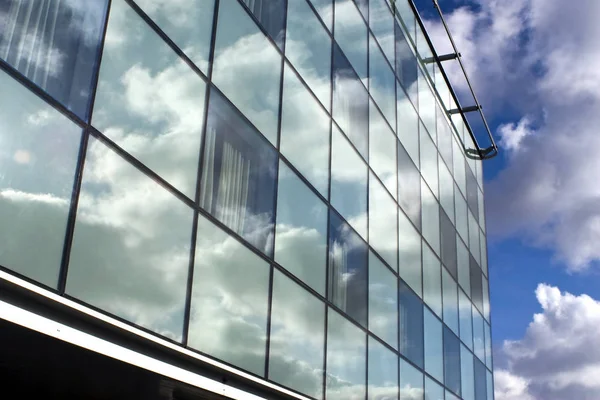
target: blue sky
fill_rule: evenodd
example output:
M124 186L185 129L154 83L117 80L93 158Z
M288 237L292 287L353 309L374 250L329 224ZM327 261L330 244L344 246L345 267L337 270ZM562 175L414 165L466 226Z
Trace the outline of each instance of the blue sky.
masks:
M596 21L600 6L598 0L583 0L573 3L563 0L439 0L501 151L500 157L484 162L491 293L497 400L548 400L569 398L600 399L600 350L600 315L600 283L598 263L600 257L600 159L593 149L600 144L600 74L597 67L600 63L599 27ZM415 0L439 54L450 52L449 43L440 25L431 0ZM464 92L465 88L456 64L449 62L445 65L455 88Z

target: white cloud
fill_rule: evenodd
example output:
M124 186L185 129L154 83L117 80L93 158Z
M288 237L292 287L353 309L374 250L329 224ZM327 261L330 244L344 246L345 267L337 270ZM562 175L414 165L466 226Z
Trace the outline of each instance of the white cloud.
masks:
M531 122L528 117L524 117L517 123L508 123L500 125L497 130L498 134L500 137L500 145L507 150L512 151L518 150L524 138L535 133L531 126Z

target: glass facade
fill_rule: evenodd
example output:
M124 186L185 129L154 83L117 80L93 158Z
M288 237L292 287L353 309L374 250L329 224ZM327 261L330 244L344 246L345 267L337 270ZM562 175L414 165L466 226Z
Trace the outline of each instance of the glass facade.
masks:
M433 65L423 61L432 55L409 0L185 0L176 2L141 0L58 1L0 0L0 268L154 335L314 399L493 400L490 307L481 161L466 158L462 143L470 140L459 120L449 117L450 92Z

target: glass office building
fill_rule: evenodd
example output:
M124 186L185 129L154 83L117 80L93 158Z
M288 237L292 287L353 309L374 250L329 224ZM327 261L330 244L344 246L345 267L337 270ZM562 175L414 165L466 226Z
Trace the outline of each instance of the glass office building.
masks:
M84 349L142 370L204 391L197 397L176 396L163 386L145 398L227 398L310 399L493 400L489 294L481 160L466 157L465 148L473 147L463 115L448 112L457 106L432 51L413 4L405 0L0 0L0 318L4 332L21 327L2 339L0 354L10 354L11 340L32 331Z

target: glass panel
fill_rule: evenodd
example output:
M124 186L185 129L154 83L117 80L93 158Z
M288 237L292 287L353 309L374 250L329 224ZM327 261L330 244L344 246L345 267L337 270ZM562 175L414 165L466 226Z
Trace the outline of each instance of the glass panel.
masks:
M92 136L91 137L88 146L70 258L66 291L69 295L176 341L182 339L193 215L193 210Z
M420 171L433 194L438 198L439 194L438 171L438 154L434 143L423 128L423 124L420 124Z
M332 26L333 10L333 0L310 0L314 8L318 13L327 28L331 31ZM288 16L288 30L289 28L289 14ZM290 7L290 4L287 5Z
M323 303L286 277L280 272L274 269L271 320L269 363L269 379L313 397L322 398L325 322L325 307Z
M458 281L460 285L465 292L469 297L471 296L470 269L470 258L469 253L467 248L463 242L457 234L457 254L458 276Z
M327 207L284 163L280 162L277 209L277 218L275 244L275 261L299 278L320 294L325 297L327 228Z
M441 270L441 265L438 259L429 247L424 242L423 247L423 300L438 316L442 317L442 293Z
M455 279L458 275L457 258L457 246L456 241L457 235L452 223L444 211L440 209L441 247L441 258L443 263Z
M483 272L486 277L488 276L488 269L487 248L486 237L483 231L480 231L480 249L481 265Z
M483 362L485 359L485 352L484 329L484 323L483 319L481 315L476 308L472 308L473 316L473 328L474 350L474 354Z
M412 50L404 34L399 25L395 24L396 40L396 72L402 86L407 93L413 104L417 104L418 98L417 77L418 70L417 63L417 59ZM398 4L396 7L400 7Z
M0 99L0 212L0 265L53 288L57 286L70 203L81 136L81 129L28 90L18 82L0 70L0 86L3 90Z
M494 394L493 375L488 370L486 373L486 377L487 385L486 383L487 391L487 400L494 400Z
M369 55L369 91L381 111L391 126L396 130L396 110L395 99L396 95L395 90L395 84L396 82L394 73L377 44L374 38L370 34L369 46L370 44Z
M484 364L477 360L474 361L475 399L478 400L486 400L487 396L487 372Z
M327 351L327 361L326 398L338 400L355 400L364 399L366 395L366 335L358 328L335 311L330 308L328 312Z
M88 119L89 106L102 32L106 15L107 1L103 0L93 2L81 1L62 2L58 0L40 1L15 0L0 2L0 57L30 80L84 120Z
M367 246L355 232L333 212L330 211L329 265L328 276L328 299L343 311L362 325L366 327L368 290L367 285L367 265L368 259Z
M454 187L455 185L452 176L450 172L447 168L442 159L440 158L438 163L439 169L439 179L440 203L446 213L452 222L453 224L455 220L454 197Z
M265 369L265 359L269 277L270 267L267 263L235 239L201 216L198 216L198 229L196 246L188 342L189 346L263 377ZM316 327L314 339L318 340ZM298 315L295 321L299 325Z
M421 238L419 234L402 211L398 211L399 251L399 275L420 297L422 294L422 279L421 256Z
M438 106L437 108L436 106L437 114L438 147L441 155L447 166L451 166L449 167L452 168L453 162L452 144L453 140L452 133L449 123L444 114L444 111ZM442 85L445 86L445 81ZM438 88L439 91L439 85Z
M466 177L467 201L469 208L472 212L477 221L479 216L478 203L478 188L476 179L470 168L466 167Z
M470 271L471 293L471 297L474 304L479 310L483 310L483 299L482 276L481 271L472 257L470 257Z
M423 122L428 132L434 143L437 143L436 135L436 118L435 116L436 102L432 91L423 72L419 68L418 75L419 106L418 104L419 115Z
M399 317L400 338L399 349L400 353L422 369L423 365L423 345L423 305L419 298L402 282L400 282L399 295L400 312ZM401 369L401 375L403 374Z
M491 369L492 367L492 353L491 336L491 332L490 325L486 322L484 322L484 326L485 348L485 356L486 366Z
M248 8L259 22L263 28L277 43L280 48L283 48L283 42L286 7L286 0L241 0Z
M464 195L466 192L466 175L465 168L464 151L457 141L453 139L453 148L454 146L453 155L453 175L459 188Z
M423 384L423 374L418 370L404 360L400 359L400 400L423 400L424 391Z
M213 25L214 1L198 0L188 0L176 2L149 0L136 0L136 2L179 48L183 50L186 54L205 74L208 69L210 46Z
M425 400L444 400L444 388L440 385L430 378L426 376L425 379Z
M393 273L382 263L372 251L369 251L369 258L369 330L393 347L398 349L398 292L397 279Z
M394 200L376 178L373 173L370 173L369 194L369 243L389 265L393 270L398 271L398 232L396 215L399 210Z
M191 199L195 199L198 164L204 119L206 84L145 22L125 1L113 1L107 31L108 38L119 37L119 41L107 40L104 47L92 122L95 127L122 148L131 154Z
M331 176L331 203L364 239L367 237L367 204L368 168L367 166L340 131L334 125L332 135Z
M368 20L369 2L369 0L354 0L354 1L357 5L365 20Z
M398 398L399 384L398 380L399 376L398 371L398 356L374 339L369 337L368 342L369 346L368 357L368 400L390 400Z
M461 393L464 400L475 400L474 393L474 373L473 356L469 350L465 346L461 345L461 355L460 353L461 361Z
M455 200L456 222L456 227L458 232L462 238L465 243L467 243L469 239L468 234L468 210L466 201L462 195L459 190L455 190Z
M460 336L462 341L467 345L469 349L473 349L473 338L472 315L472 307L471 303L466 295L459 289L459 305L460 327Z
M418 116L413 106L400 86L397 86L397 131L398 137L409 155L418 168L420 164L419 147L419 123Z
M475 218L474 218L472 213L469 210L468 214L469 230L469 248L471 253L479 265L480 255L480 243L479 236L480 230Z
M336 41L354 68L360 79L365 79L367 75L367 27L354 1L350 0L335 0L335 27L334 32Z
M490 305L489 292L488 287L489 287L487 279L482 275L482 291L483 305L482 309L483 313L485 319L489 321L490 317Z
M236 113L228 102L217 91L211 90L208 112L200 198L200 205L217 219L243 237L260 250L270 255L273 250L272 246L274 218L275 180L277 165L277 154L261 136Z
M288 1L288 12L286 46L285 53L288 59L293 65L319 100L329 111L330 108L331 84L331 50L332 42L328 33L323 27L318 18L305 0L293 1ZM297 108L298 113L304 110Z
M458 296L458 289L457 284L445 268L442 268L442 279L443 301L443 319L447 326L457 335L459 334Z
M424 309L424 368L426 372L442 383L444 376L443 347L443 326L436 316L427 309Z
M368 94L364 86L336 44L334 50L333 81L333 109L332 114L339 126L360 153L366 159L368 156ZM346 3L354 7L350 0L346 0Z
M261 32L252 19L237 1L224 1L219 3L218 23L216 37L212 80L228 98L256 127L271 143L276 144L277 133L281 71L281 56L276 49Z
M286 63L284 79L280 147L280 151L315 188L326 198L328 197L330 145L330 119L326 112L322 109L289 66Z
M369 132L369 163L371 167L395 199L397 198L399 177L397 179L397 173L398 167L396 157L397 139L393 132L389 127L371 100L370 105Z
M398 200L399 204L419 231L421 228L421 179L419 171L410 158L408 154L402 145L398 142Z
M457 396L453 395L450 391L446 390L445 393L445 399L448 400L460 400Z
M394 41L394 18L388 5L386 0L371 0L369 10L369 25L384 53L392 65L394 65L395 56Z
M480 227L484 233L486 228L485 225L485 215L484 198L482 190L478 190L478 205L479 217L478 215Z
M460 341L446 326L444 329L444 382L445 386L457 395L461 394L460 355Z
M416 22L415 13L411 7L408 1L407 2L401 1L395 1L396 4L397 12L401 18L408 32L408 34L414 42L416 33L415 31L416 27Z
M438 254L440 253L440 231L439 210L439 206L435 198L423 180L422 181L422 216L422 232L423 236L432 247L434 251Z

